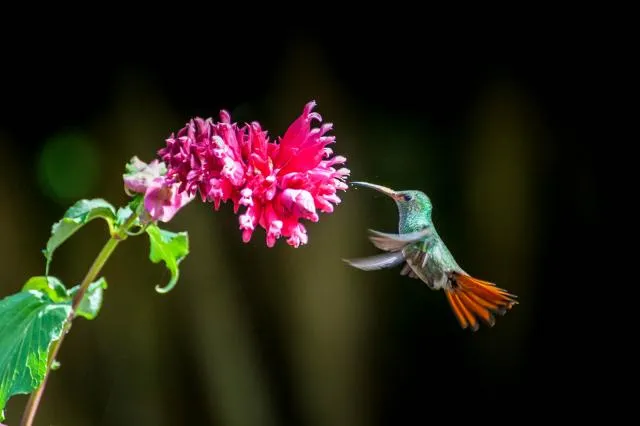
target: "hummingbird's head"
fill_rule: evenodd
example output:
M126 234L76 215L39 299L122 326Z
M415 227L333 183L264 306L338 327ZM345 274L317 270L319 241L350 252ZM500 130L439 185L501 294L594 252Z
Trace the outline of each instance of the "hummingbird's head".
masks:
M399 191L395 192L395 196L393 197L400 211L403 211L407 213L421 213L431 218L432 205L429 197L423 192L415 190L406 190L404 191Z
M378 191L394 199L398 207L401 218L409 216L415 216L417 215L429 220L431 219L432 205L428 196L424 193L420 191L414 190L396 191L386 187L366 182L351 182L352 185L360 186L370 188Z

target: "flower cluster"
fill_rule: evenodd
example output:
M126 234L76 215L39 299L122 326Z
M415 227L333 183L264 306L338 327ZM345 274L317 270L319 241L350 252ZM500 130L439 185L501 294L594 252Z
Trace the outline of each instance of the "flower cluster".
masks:
M167 168L164 184L167 189L163 203L165 210L171 210L182 202L187 202L198 193L204 202L213 202L216 211L223 202L232 201L236 213L243 207L239 220L243 241L248 242L258 225L267 231L266 242L269 247L273 246L278 238L286 236L288 244L295 247L307 243L308 237L301 219L317 222L319 212L331 213L340 200L336 190L346 190L348 185L344 182L350 170L339 166L347 161L344 156L334 156L328 145L335 142L335 137L326 135L333 128L331 123L312 128L313 121L322 122L321 115L313 111L316 102L309 102L301 114L277 142L271 141L256 121L242 126L231 122L230 114L222 110L219 123L209 119L194 118L182 129L168 138L165 146L158 153Z

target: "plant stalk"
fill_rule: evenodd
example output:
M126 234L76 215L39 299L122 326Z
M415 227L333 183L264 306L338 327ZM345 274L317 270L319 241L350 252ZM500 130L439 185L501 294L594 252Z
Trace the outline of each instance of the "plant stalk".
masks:
M45 375L40 385L30 396L25 408L20 424L20 426L32 426L36 414L40 404L53 363L57 356L65 336L70 330L76 311L82 300L90 284L94 281L109 258L119 243L125 239L127 235L126 232L131 225L135 220L138 214L134 212L127 220L111 237L106 243L95 259L83 280L78 291L72 301L72 306L60 338L52 344L50 351Z

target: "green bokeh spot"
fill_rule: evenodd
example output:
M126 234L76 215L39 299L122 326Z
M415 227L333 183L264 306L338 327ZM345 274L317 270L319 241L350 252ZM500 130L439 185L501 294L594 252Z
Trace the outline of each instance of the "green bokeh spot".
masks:
M91 140L85 135L76 132L57 135L47 140L39 158L38 171L39 181L43 191L55 199L62 201L66 201L86 196L90 193L96 182L99 172L98 152Z

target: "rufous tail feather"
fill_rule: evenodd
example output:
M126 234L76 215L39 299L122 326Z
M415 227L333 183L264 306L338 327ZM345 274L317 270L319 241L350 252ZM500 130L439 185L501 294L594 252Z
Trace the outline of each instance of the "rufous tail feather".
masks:
M497 287L492 283L480 280L464 274L454 274L451 278L451 287L445 289L445 293L455 315L463 329L469 327L475 332L479 327L479 320L481 320L491 327L495 324L494 314L504 315L513 305L518 304L516 300L517 296L511 294L504 290Z

